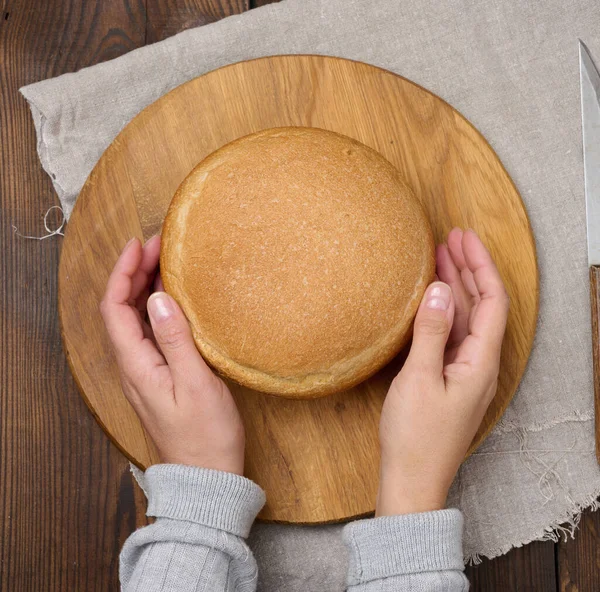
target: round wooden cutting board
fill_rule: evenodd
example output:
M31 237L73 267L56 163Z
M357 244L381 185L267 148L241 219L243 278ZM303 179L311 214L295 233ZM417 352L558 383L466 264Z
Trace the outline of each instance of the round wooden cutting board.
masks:
M125 127L101 158L83 188L69 222L61 257L59 304L64 344L73 373L90 409L111 439L137 465L144 468L160 459L121 391L116 365L98 309L110 271L127 240L133 236L145 239L160 231L171 197L188 172L209 153L238 137L272 126L310 126L328 129L350 136L379 151L403 173L429 214L437 241L442 242L453 225L476 230L495 258L511 298L511 307L503 349L498 391L473 442L471 452L481 443L508 405L523 374L533 342L538 306L538 274L534 241L525 208L516 189L495 153L475 128L444 101L407 80L376 67L336 58L313 56L277 56L236 64L210 73L182 85L145 109ZM314 400L292 400L263 395L230 383L246 425L246 475L266 489L268 502L260 515L261 519L297 523L324 523L366 515L374 510L378 479L378 419L386 391L401 362L397 360L373 378L347 392Z

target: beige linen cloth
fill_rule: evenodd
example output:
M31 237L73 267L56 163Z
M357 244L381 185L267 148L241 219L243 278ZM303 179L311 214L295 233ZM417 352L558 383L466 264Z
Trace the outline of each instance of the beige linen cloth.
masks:
M340 56L372 63L407 77L444 98L466 116L491 142L525 199L537 241L541 279L541 308L534 350L517 396L494 432L461 469L449 501L463 510L466 517L465 548L466 558L493 557L535 539L556 537L560 523L572 528L581 509L591 505L600 493L600 473L594 457L591 357L579 96L577 38L582 38L600 63L600 3L592 0L547 0L541 3L518 0L449 1L429 0L289 0L192 30L103 64L22 88L37 126L39 158L53 181L67 216L90 170L114 137L140 110L176 86L192 78L229 63L272 54L311 53ZM345 558L338 527L296 527L258 524L250 540L261 564L261 589L283 591L342 590L345 571Z

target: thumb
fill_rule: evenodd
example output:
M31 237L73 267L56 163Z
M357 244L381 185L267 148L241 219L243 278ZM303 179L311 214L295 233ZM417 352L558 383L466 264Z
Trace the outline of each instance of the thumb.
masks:
M194 381L199 377L212 373L196 348L188 322L184 314L174 299L164 292L154 292L147 301L147 307L152 328L156 341L171 371L174 383L186 381L192 376Z
M448 285L442 282L436 281L427 288L415 318L412 344L407 363L435 376L442 376L445 349L453 321L454 313L454 301L451 289Z

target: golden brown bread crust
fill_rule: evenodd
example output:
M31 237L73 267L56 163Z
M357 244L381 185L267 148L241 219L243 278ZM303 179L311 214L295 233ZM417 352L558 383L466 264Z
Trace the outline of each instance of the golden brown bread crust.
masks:
M318 397L351 387L369 377L396 355L409 339L412 322L425 288L435 276L434 237L424 211L395 168L376 151L347 137L318 128L273 128L233 141L205 158L180 185L170 206L162 231L161 272L166 291L178 301L189 320L198 349L214 369L244 385L268 393L297 398Z

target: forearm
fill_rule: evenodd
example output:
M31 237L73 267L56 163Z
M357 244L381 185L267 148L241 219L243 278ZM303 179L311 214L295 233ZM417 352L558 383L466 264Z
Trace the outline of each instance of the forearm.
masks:
M350 559L348 578L348 592L360 592L370 590L373 582L378 582L380 592L397 592L410 589L415 592L466 592L470 586L463 572L462 537L463 518L458 510L442 510L433 512L376 518L354 522L344 528L344 539L349 549Z
M126 542L121 553L120 574L122 591L143 590L147 592L183 592L201 589L215 591L252 592L256 590L257 574L256 563L244 540L256 515L264 503L264 494L258 486L245 478L229 473L179 465L154 465L139 480L148 498L148 515L157 517L156 523L134 532Z

